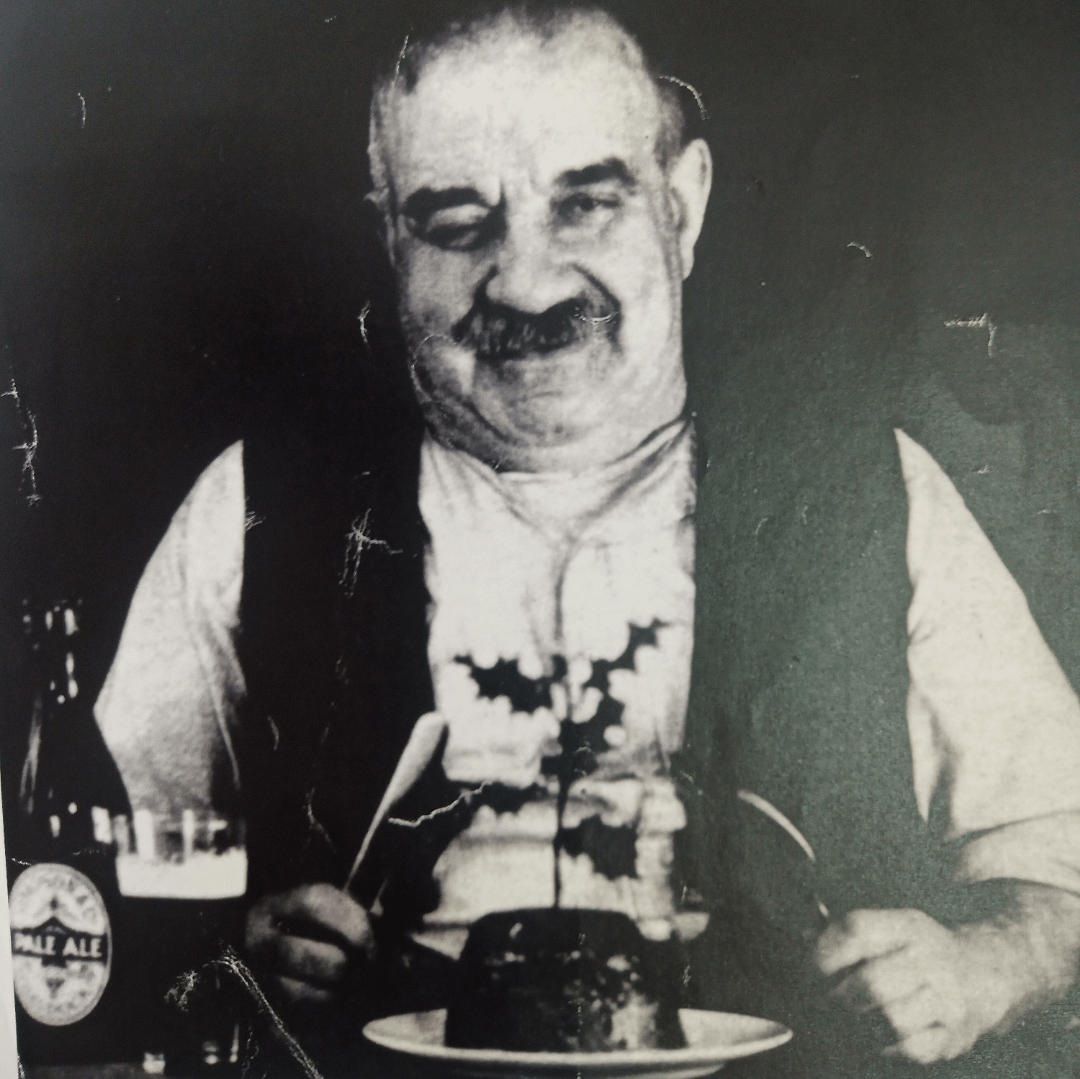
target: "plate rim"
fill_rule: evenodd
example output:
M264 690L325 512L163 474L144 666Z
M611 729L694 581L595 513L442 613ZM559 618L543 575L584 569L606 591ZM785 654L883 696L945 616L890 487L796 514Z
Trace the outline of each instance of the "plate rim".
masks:
M730 1046L688 1046L677 1049L616 1050L608 1052L530 1052L495 1049L474 1049L417 1043L403 1044L400 1038L390 1039L391 1044L374 1028L391 1020L446 1013L446 1008L403 1013L369 1021L362 1029L363 1036L374 1045L391 1052L458 1065L505 1065L515 1067L558 1067L563 1069L611 1071L623 1067L638 1068L649 1065L676 1068L700 1064L721 1063L761 1053L780 1047L793 1039L793 1030L776 1021L742 1014L705 1009L679 1009L680 1017L686 1013L716 1017L721 1016L766 1023L775 1029L775 1034Z

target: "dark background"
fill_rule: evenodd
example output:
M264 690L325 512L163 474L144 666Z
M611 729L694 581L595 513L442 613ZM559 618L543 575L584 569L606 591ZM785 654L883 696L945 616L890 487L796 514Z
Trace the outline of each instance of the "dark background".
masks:
M344 411L394 349L386 280L365 210L366 85L374 49L401 3L336 0L3 0L0 14L0 393L0 445L0 761L8 809L25 750L34 667L27 663L20 615L62 600L80 602L79 703L59 752L87 767L94 735L89 709L106 673L140 571L193 480L215 455L254 426ZM687 298L687 352L718 381L776 377L740 367L754 345L829 314L840 320L853 282L870 291L882 317L909 324L990 315L995 322L1080 328L1080 3L1044 1L685 0L635 6L664 69L696 85L707 105L718 179ZM366 348L358 319L372 299L371 337L385 348Z

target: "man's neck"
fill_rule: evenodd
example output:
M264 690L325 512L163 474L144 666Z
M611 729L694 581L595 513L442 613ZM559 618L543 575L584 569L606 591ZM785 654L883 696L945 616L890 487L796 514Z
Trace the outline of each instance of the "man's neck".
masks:
M588 530L596 540L595 523L605 521L599 534L608 536L626 528L629 518L637 521L628 528L636 533L682 518L693 499L694 452L691 419L685 414L652 434L645 442L617 461L578 472L497 472L468 453L447 448L430 436L423 455L422 473L440 489L460 483L473 494L462 501L472 504L481 488L494 493L518 520L529 522L538 533L545 535L555 551L560 545L578 546ZM643 518L638 511L643 504L649 505ZM480 498L490 509L491 499Z
M498 472L575 475L604 468L625 458L651 439L659 432L681 419L686 411L686 384L681 384L630 415L621 415L572 439L548 441L506 438L486 426L469 430L459 423L447 422L441 409L430 407L424 409L428 428L435 440L446 447L469 454Z
M598 433L597 437L561 446L527 447L515 446L493 451L491 447L476 447L450 437L429 425L429 429L436 441L448 448L469 454L499 473L524 473L540 475L579 475L612 467L632 455L660 432L679 422L685 414L681 411L646 431L632 430Z

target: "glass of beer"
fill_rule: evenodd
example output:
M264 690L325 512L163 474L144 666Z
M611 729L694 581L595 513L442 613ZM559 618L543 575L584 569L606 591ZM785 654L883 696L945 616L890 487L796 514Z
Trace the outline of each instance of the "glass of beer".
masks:
M223 899L242 896L246 890L247 862L243 819L223 816L211 810L185 809L178 813L159 813L141 807L130 816L113 817L111 824L117 853L116 864L119 890L123 896L180 899Z

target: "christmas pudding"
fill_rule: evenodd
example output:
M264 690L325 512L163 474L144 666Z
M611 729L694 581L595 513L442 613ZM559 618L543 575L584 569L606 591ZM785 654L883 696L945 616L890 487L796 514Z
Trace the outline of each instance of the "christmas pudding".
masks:
M678 1015L680 965L674 944L647 941L630 918L618 912L550 908L493 913L480 918L472 927L460 961L460 986L447 1013L446 1044L451 1047L529 1052L599 1052L684 1047L685 1042Z

